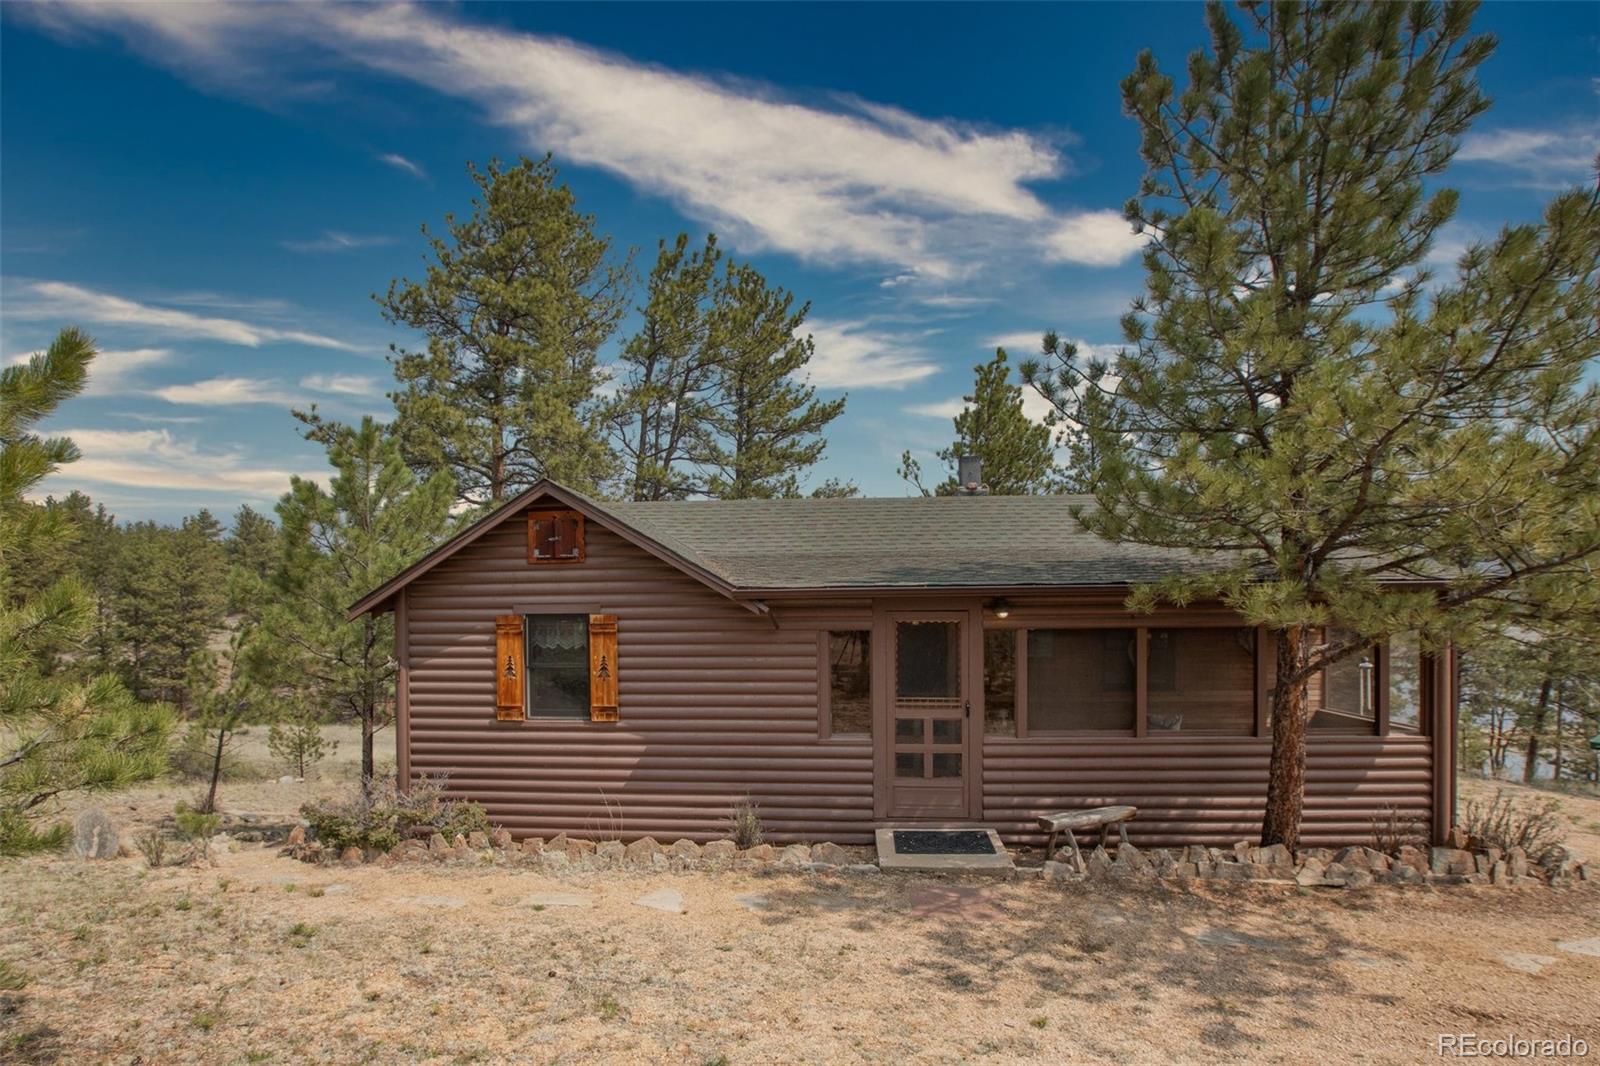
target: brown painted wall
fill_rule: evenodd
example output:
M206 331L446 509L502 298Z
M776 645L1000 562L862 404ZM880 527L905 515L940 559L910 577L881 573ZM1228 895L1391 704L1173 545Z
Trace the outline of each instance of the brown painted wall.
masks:
M818 738L818 628L870 628L873 606L866 600L774 604L776 623L734 603L591 522L585 563L559 566L529 566L524 522L511 519L413 582L402 597L403 663L409 690L402 704L401 765L414 774L448 774L450 790L485 803L493 819L519 836L556 833L710 839L720 835L731 803L750 795L772 838L868 843L873 825L874 753L869 740ZM1265 738L1169 737L984 738L981 761L983 818L1011 838L1031 830L1035 811L1128 802L1142 808L1130 834L1139 844L1225 843L1256 834L1263 804L1269 743ZM542 610L618 615L619 723L546 720L495 722L493 648L496 615ZM1372 818L1390 804L1428 819L1437 794L1431 737L1312 736L1305 832L1307 843L1368 842Z

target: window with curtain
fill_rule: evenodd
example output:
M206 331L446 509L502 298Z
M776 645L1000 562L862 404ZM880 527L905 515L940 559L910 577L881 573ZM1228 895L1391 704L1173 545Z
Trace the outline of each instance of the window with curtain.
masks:
M528 717L590 719L589 666L589 619L587 615L527 615L526 620L526 670L528 689Z

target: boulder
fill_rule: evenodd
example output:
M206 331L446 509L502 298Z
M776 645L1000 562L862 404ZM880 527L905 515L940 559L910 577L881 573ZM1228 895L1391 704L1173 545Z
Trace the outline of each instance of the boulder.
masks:
M1430 873L1437 875L1449 874L1464 876L1475 871L1476 867L1473 855L1464 849L1445 847L1433 847L1430 852Z
M1344 885L1346 879L1352 871L1349 867L1336 860L1327 865L1324 871L1324 884L1339 886Z
M1352 869L1345 877L1343 883L1344 887L1357 889L1369 887L1374 884L1375 879L1372 872L1366 869Z
M306 838L305 827L296 824L290 831L285 841L285 845L289 847L294 847L302 845L306 842Z
M1293 859L1291 852L1285 845L1280 843L1251 849L1250 856L1250 861L1256 864L1277 867L1288 867L1292 865Z
M652 867L654 856L661 853L661 846L651 837L645 837L627 844L624 850L624 858L628 865Z
M117 856L119 849L119 833L115 824L101 808L90 807L79 814L74 823L72 848L73 854L82 859L111 859Z
M1251 880L1252 865L1246 862L1222 862L1214 864L1211 876L1218 880L1241 882Z
M1126 876L1145 875L1153 872L1149 859L1132 843L1120 844L1111 871L1114 876Z
M569 856L565 850L544 850L539 855L538 862L543 869L553 872L560 872L569 868L570 864Z
M1110 856L1102 846L1097 845L1086 861L1087 873L1088 877L1103 877L1110 874L1113 864Z
M1250 861L1250 854L1253 848L1249 841L1242 840L1235 843L1232 847L1232 854L1234 861L1241 863L1246 863Z
M701 849L697 843L686 838L681 838L673 842L667 850L669 857L686 862L692 862L700 857Z
M770 863L776 860L777 851L771 844L760 844L739 852L738 858L744 862L761 864Z
M1527 875L1529 868L1529 863L1524 849L1519 846L1515 846L1507 850L1507 859L1509 871L1513 878L1520 878Z
M1312 886L1322 884L1326 875L1326 867L1322 860L1309 856L1301 865L1295 876L1296 883L1302 886Z
M600 843L596 849L595 859L603 865L610 866L621 865L625 858L625 849L620 840L608 840Z
M1428 871L1430 864L1429 855L1421 848L1408 844L1400 847L1395 856L1396 862L1411 866L1420 872Z
M1042 876L1047 880L1066 880L1071 879L1075 872L1070 865L1071 864L1049 860L1044 863Z
M365 859L362 850L354 845L351 845L344 848L340 856L341 861L348 865L359 864Z
M1457 850L1466 850L1470 844L1470 837L1462 827L1456 826L1449 831L1446 838L1446 847Z
M1183 881L1193 880L1201 876L1200 865L1193 862L1178 862L1173 869L1171 875L1174 880Z
M1204 846L1196 845L1189 845L1183 849L1181 861L1197 865L1207 862L1209 858L1208 850Z
M1348 846L1338 850L1334 857L1334 861L1350 870L1371 868L1366 848L1359 846Z
M521 843L521 849L524 855L536 855L542 852L544 848L544 842L542 838L534 837L530 837L524 839Z
M842 847L829 841L813 845L812 850L812 862L838 866L842 866L850 864L852 856Z
M495 829L490 835L490 842L493 847L503 850L510 850L514 844L510 831L501 827Z
M738 855L738 848L734 841L727 839L720 839L707 843L701 850L702 858L708 862L717 863L725 863L730 862Z
M544 846L546 850L566 852L568 843L568 836L564 833L560 833L548 841Z
M874 863L853 863L845 866L844 869L846 873L859 875L866 874L876 874L881 873L880 867Z
M429 837L429 850L438 854L442 854L449 850L449 844L441 833L435 832Z
M467 846L474 850L482 850L489 847L489 838L486 832L479 830L473 830L468 834L467 841Z
M777 861L781 865L790 867L809 866L812 862L810 846L803 844L792 844L784 848Z
M597 849L597 844L593 841L585 839L569 839L566 846L566 851L570 859L577 861L594 854Z

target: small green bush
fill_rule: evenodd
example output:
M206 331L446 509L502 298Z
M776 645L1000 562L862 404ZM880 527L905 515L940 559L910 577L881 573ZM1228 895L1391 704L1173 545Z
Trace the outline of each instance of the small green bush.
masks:
M338 851L351 845L365 850L387 851L406 839L438 832L448 839L476 831L488 832L492 827L485 809L475 802L447 798L440 780L423 778L414 782L407 792L398 792L392 779L374 783L369 796L358 790L344 800L321 799L305 805L301 809L317 841Z
M157 828L153 827L138 835L135 841L137 848L144 857L151 868L157 868L164 865L167 852L168 838Z
M181 802L176 805L174 813L174 821L179 833L185 838L195 844L205 844L216 834L221 824L221 814L209 813L198 810L186 803Z

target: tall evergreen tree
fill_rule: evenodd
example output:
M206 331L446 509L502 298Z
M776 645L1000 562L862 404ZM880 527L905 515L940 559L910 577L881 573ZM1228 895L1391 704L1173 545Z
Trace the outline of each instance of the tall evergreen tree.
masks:
M816 400L814 388L800 379L816 348L810 335L798 334L811 307L808 302L795 309L793 294L772 286L752 267L730 263L717 287L713 332L717 351L716 398L707 419L712 439L701 461L711 472L706 491L722 499L798 497L802 475L822 457L826 447L825 428L844 411L845 397L830 401Z
M1011 381L1007 353L998 347L992 361L974 366L975 380L973 392L964 396L965 408L953 418L956 441L936 454L949 470L949 475L931 491L922 485L920 465L908 450L902 456L901 476L925 495L953 495L958 487L956 471L959 458L967 454L982 459L984 480L993 495L1030 495L1051 492L1055 486L1056 471L1051 426L1030 419L1023 408L1023 389Z
M426 351L396 350L392 361L400 388L393 395L402 449L412 466L425 474L449 472L461 500L474 505L497 502L546 475L583 490L594 490L614 465L598 417L597 387L603 382L596 356L627 310L630 268L613 260L609 238L596 233L592 216L577 213L574 196L547 158L506 167L492 160L486 169L469 168L479 192L469 219L446 215L447 238L433 236L424 226L433 257L423 281L396 280L378 301L387 320L427 335Z
M92 595L74 574L61 575L42 589L30 588L28 576L16 570L19 562L51 555L49 544L63 545L75 531L60 509L31 504L24 497L52 472L80 456L70 439L40 437L33 428L84 387L95 347L87 334L68 328L40 355L0 371L0 854L12 854L57 845L65 838L65 827L39 828L36 818L51 800L65 792L111 790L160 774L172 725L171 709L137 702L115 677L87 669L80 651L93 631L95 610Z
M713 234L708 236L703 250L689 251L687 234L681 234L670 247L663 241L648 279L639 330L625 343L620 356L622 375L617 395L607 411L621 464L620 493L631 500L682 499L707 492L707 479L698 461L710 451L710 420L720 356L715 329L718 270L722 257Z
M1133 606L1216 597L1275 635L1271 761L1262 842L1296 844L1303 806L1309 679L1329 665L1397 632L1413 631L1432 649L1520 620L1599 611L1591 568L1600 553L1600 439L1595 436L1597 393L1581 381L1585 365L1600 352L1600 204L1593 189L1555 197L1539 225L1513 226L1461 258L1456 277L1429 294L1423 259L1456 205L1453 191L1423 186L1446 167L1464 130L1488 106L1474 79L1493 42L1468 34L1473 4L1349 5L1318 2L1292 5L1245 4L1242 28L1216 3L1207 7L1212 48L1190 56L1188 88L1180 93L1148 52L1123 84L1124 108L1140 123L1147 174L1126 213L1148 235L1146 292L1123 322L1127 346L1111 367L1057 354L1029 375L1093 440L1102 460L1091 481L1099 506L1080 520L1105 537L1236 555L1238 566L1137 590Z
M277 507L285 550L274 582L279 596L263 618L262 630L273 635L284 657L278 673L302 702L359 722L362 729L362 775L369 786L375 772L374 737L391 722L396 669L392 617L367 615L351 623L344 615L349 604L434 546L446 531L455 490L449 474L440 470L422 482L406 464L396 437L368 416L359 426L321 422L321 432L334 473L326 490L313 481L296 478Z
M188 683L190 660L223 630L228 601L229 572L219 522L204 509L173 528L150 522L131 523L119 536L114 577L110 582L113 617L111 627L126 681L139 698L172 702L185 714L193 703Z

